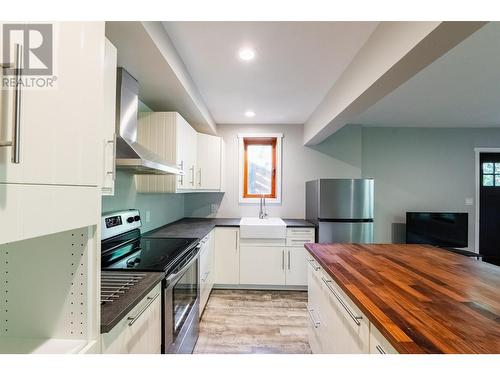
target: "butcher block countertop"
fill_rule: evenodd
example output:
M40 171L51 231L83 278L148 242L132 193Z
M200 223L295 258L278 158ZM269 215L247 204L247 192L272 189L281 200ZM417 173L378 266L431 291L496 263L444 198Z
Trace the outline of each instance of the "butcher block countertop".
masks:
M305 244L306 248L310 253L388 340L401 353L500 353L500 267L489 264L447 251L423 245L369 244Z

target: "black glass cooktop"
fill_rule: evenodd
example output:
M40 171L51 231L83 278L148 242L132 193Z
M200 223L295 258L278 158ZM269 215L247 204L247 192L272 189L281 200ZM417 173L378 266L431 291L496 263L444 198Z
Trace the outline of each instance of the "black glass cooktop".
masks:
M104 270L110 270L127 269L139 271L162 271L166 272L180 260L187 253L196 245L198 239L184 238L137 238L123 244L114 239L103 244L102 249L101 268Z

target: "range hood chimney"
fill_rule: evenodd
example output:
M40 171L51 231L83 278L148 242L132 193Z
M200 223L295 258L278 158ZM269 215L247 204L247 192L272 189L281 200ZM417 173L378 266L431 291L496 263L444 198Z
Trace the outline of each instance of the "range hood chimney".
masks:
M169 174L182 175L185 173L176 166L169 163L137 142L138 110L138 96L139 86L137 81L124 68L118 68L117 73L116 122L116 132L117 136L116 151L116 165L117 169L130 171L136 174L161 175Z

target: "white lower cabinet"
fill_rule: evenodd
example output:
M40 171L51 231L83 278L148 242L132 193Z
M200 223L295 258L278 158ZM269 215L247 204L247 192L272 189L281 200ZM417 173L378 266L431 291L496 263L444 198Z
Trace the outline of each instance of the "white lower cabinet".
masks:
M311 350L315 354L341 354L398 353L396 351L338 285L310 255L307 260L310 266L308 270L308 306L309 322L308 333Z
M214 254L214 231L212 231L201 241L200 258L200 273L199 277L200 287L200 306L199 313L201 317L209 297L214 284L214 261L215 259Z
M214 233L215 247L215 284L225 284L234 285L240 283L240 257L239 234L239 228L235 227L220 227L215 229Z
M108 333L101 335L101 352L105 354L159 354L161 350L161 282L140 302Z
M370 326L370 354L398 354L397 350L391 345L388 341L372 323Z
M243 246L242 244L240 258L240 283L252 285L285 285L285 272L286 252L285 247L261 246Z

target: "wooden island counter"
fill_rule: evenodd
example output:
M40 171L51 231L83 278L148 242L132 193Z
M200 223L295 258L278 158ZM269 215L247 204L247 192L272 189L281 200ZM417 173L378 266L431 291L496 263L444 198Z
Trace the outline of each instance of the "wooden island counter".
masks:
M380 332L398 353L500 353L500 267L430 246L385 244L311 244L304 245L311 256L309 261L312 266L310 273L316 271L323 272L318 279L323 281L333 294L346 314L346 321L358 324L343 331L351 335L357 334L356 328L362 335L362 322L367 325L366 330ZM317 319L324 319L327 314L313 310L322 310L321 306L310 310L313 328L318 328L321 323ZM360 310L359 317L353 317L353 308L349 308L349 303L353 303ZM360 348L366 348L357 337L353 342ZM330 331L326 339L337 340ZM332 348L323 352L336 351L334 341ZM341 290L336 292L330 285L338 286ZM348 304L341 301L344 292ZM328 327L329 321L325 321L323 325ZM384 352L378 346L378 352Z

